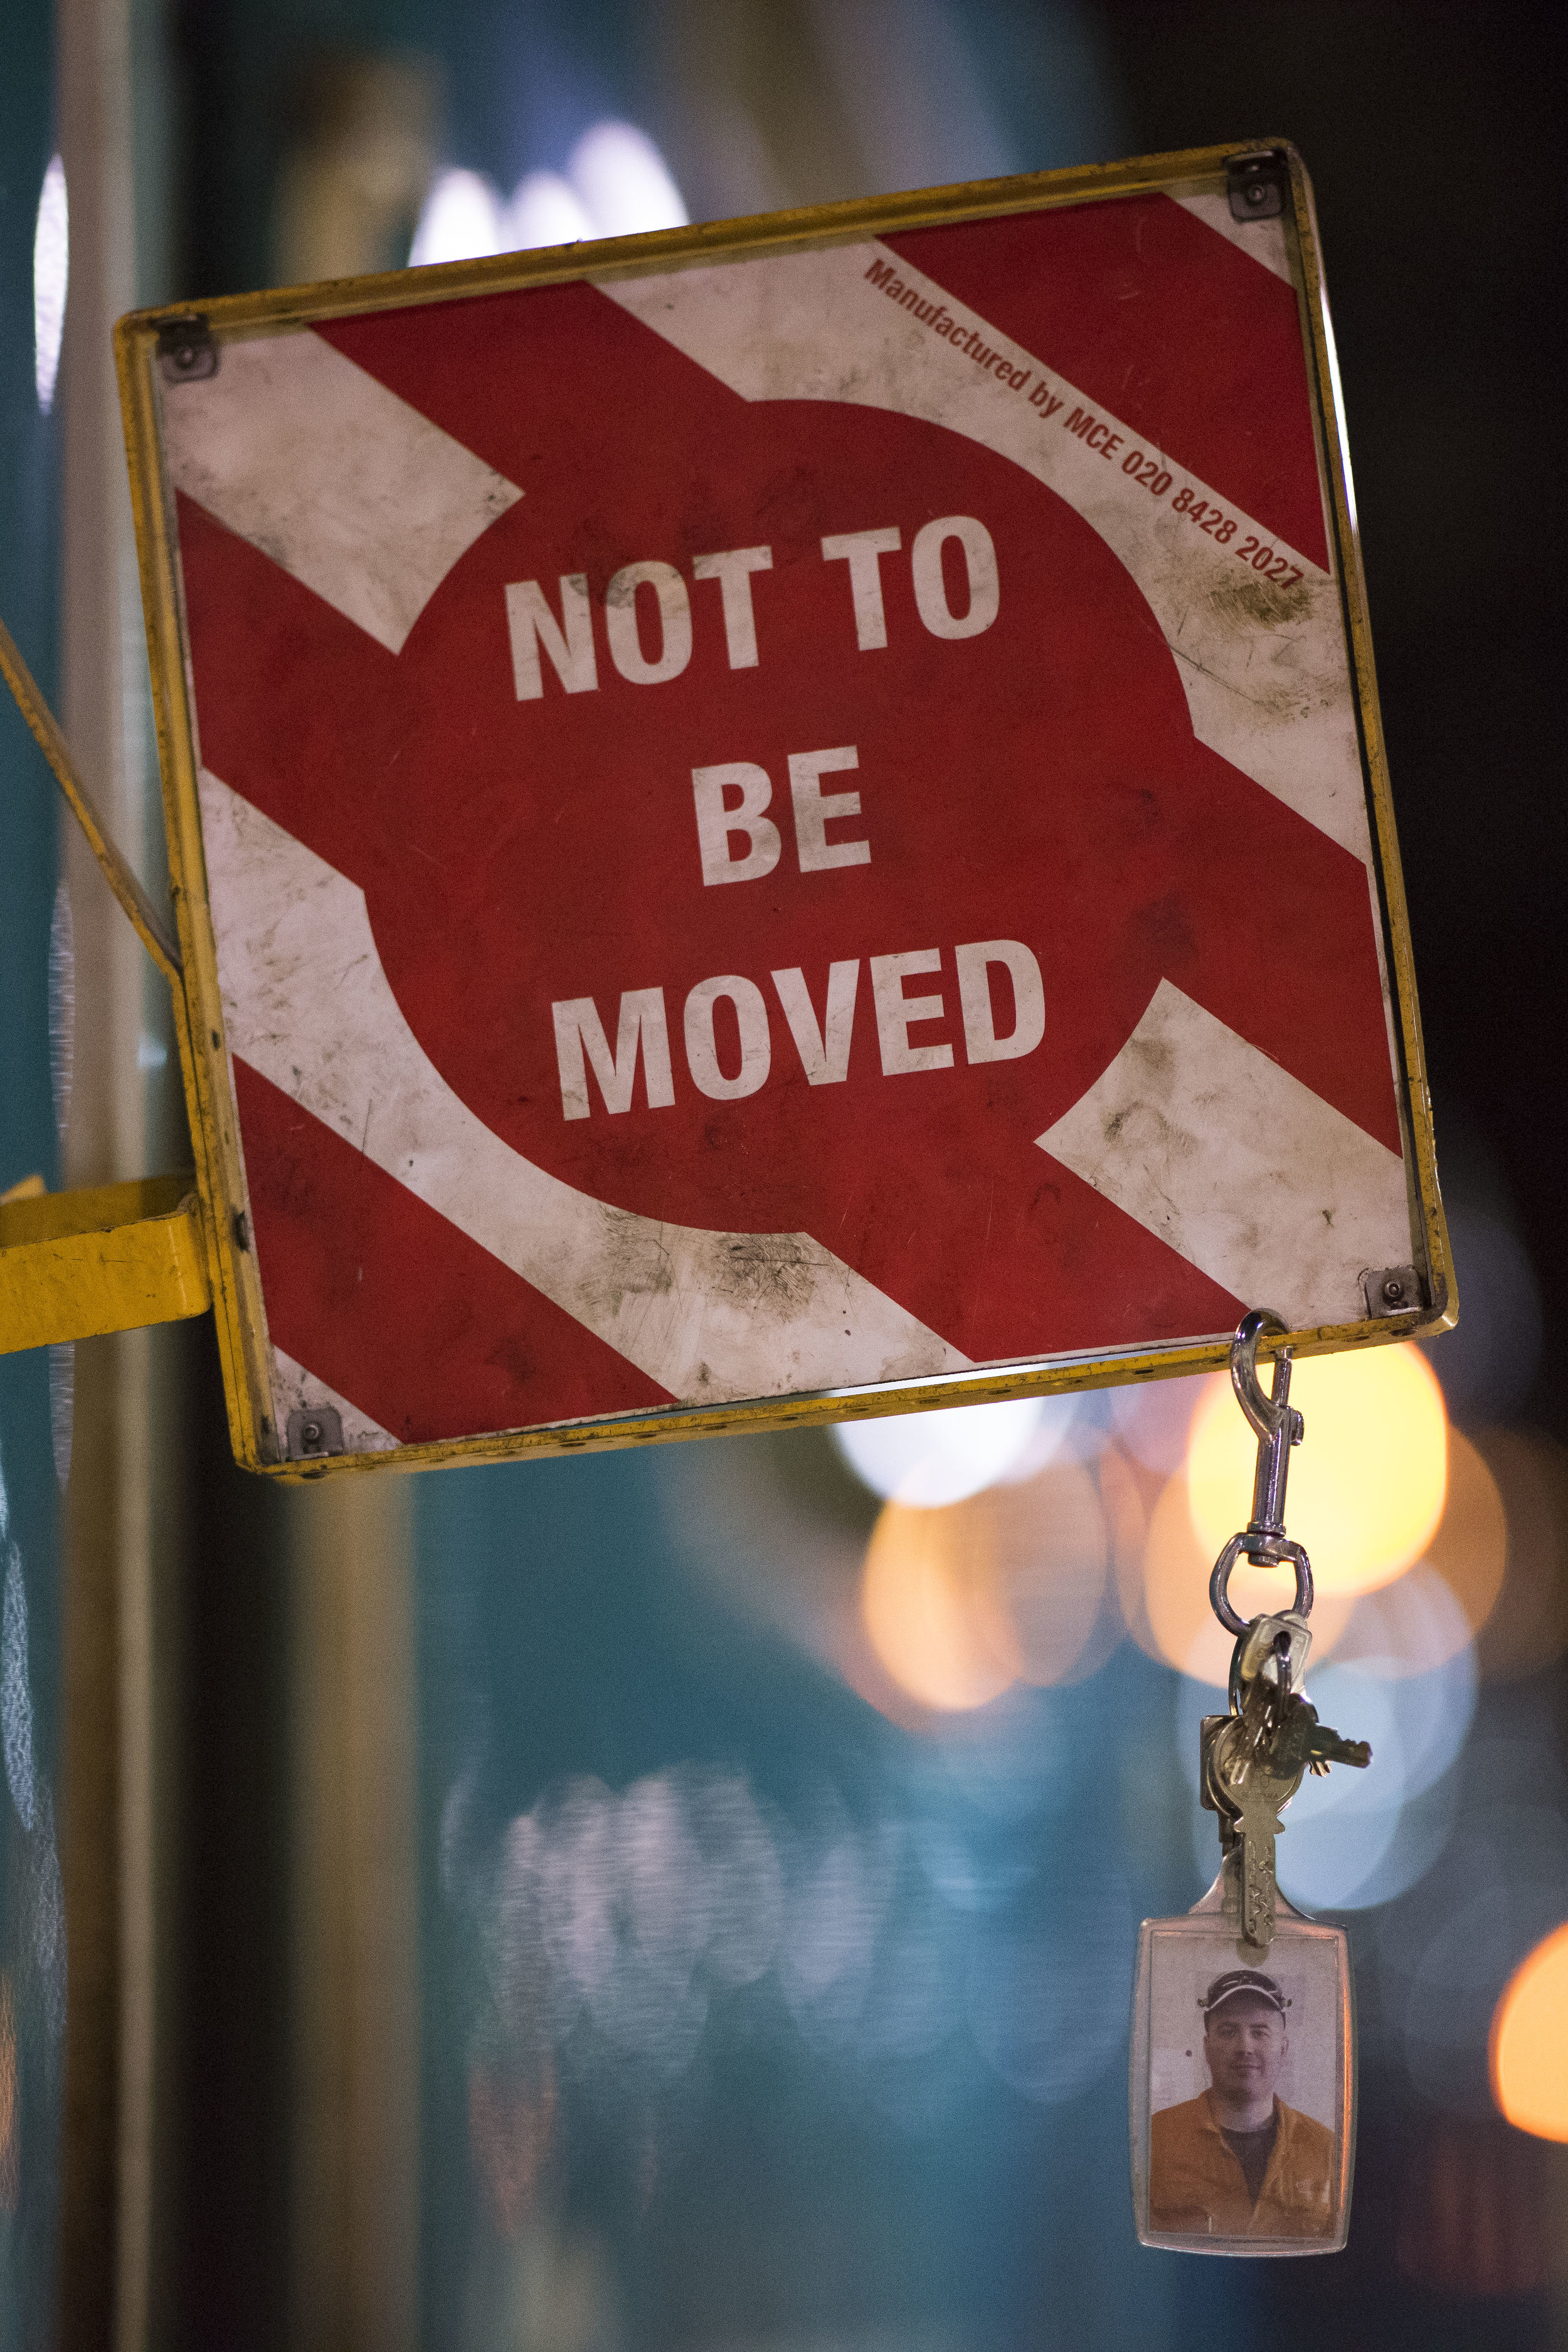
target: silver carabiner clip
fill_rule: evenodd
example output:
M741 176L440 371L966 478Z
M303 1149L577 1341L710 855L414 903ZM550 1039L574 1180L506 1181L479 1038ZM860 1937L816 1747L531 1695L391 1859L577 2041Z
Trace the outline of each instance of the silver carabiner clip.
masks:
M1289 1404L1292 1360L1290 1349L1280 1350L1275 1357L1272 1394L1266 1396L1258 1375L1257 1354L1259 1339L1266 1329L1283 1331L1288 1328L1278 1316L1267 1310L1253 1310L1244 1318L1233 1339L1229 1357L1232 1385L1242 1410L1258 1439L1252 1517L1245 1532L1249 1540L1242 1546L1255 1564L1273 1564L1274 1554L1268 1548L1284 1537L1285 1500L1291 1447L1300 1443L1305 1431L1302 1414Z
M1252 1310L1242 1319L1231 1342L1230 1369L1233 1388L1243 1412L1258 1440L1252 1516L1247 1528L1227 1542L1214 1568L1210 1589L1211 1602L1222 1624L1238 1638L1247 1627L1228 1601L1228 1580L1237 1559L1244 1554L1257 1566L1291 1565L1295 1572L1294 1615L1305 1620L1312 1602L1311 1570L1305 1549L1284 1535L1284 1514L1290 1447L1300 1443L1305 1429L1302 1415L1289 1403L1292 1356L1288 1349L1275 1356L1272 1394L1266 1394L1258 1376L1257 1355L1259 1339L1266 1330L1284 1331L1289 1327L1269 1310Z

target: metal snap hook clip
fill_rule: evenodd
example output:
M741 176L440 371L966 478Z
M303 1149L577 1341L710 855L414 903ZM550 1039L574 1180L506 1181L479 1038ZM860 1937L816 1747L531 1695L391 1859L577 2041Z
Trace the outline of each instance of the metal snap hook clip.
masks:
M1290 1449L1304 1436L1304 1417L1289 1403L1292 1351L1281 1349L1275 1356L1272 1393L1265 1392L1258 1373L1258 1341L1266 1331L1285 1332L1289 1328L1276 1313L1256 1308L1243 1318L1230 1345L1230 1374L1237 1399L1258 1441L1252 1514L1247 1528L1229 1539L1216 1561L1210 1582L1210 1601L1220 1622L1238 1639L1247 1628L1228 1600L1228 1580L1237 1559L1245 1554L1256 1566L1291 1565L1295 1573L1294 1614L1304 1620L1310 1612L1313 1590L1310 1564L1304 1548L1285 1536L1285 1503Z

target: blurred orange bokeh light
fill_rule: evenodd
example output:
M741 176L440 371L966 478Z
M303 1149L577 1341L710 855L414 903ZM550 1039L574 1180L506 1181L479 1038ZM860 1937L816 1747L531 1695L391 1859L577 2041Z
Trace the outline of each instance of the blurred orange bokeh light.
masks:
M893 1501L880 1513L867 1555L861 1597L863 1623L877 1660L901 1691L925 1707L950 1712L984 1706L1017 1680L1042 1686L1077 1679L1101 1664L1121 1631L1114 1605L1104 1608L1110 1538L1096 1482L1081 1464L1054 1464L1027 1480L999 1483L955 1505L928 1509Z
M1306 1419L1305 1441L1291 1454L1287 1507L1287 1528L1310 1556L1317 1586L1325 1594L1363 1594L1392 1580L1421 1556L1442 1518L1447 1483L1447 1425L1440 1389L1422 1353L1413 1345L1394 1345L1305 1360L1294 1365L1290 1399ZM1258 1443L1237 1404L1227 1374L1214 1377L1194 1417L1186 1471L1189 1509L1201 1548L1211 1558L1249 1517ZM1273 1376L1259 1364L1267 1389Z
M1515 2127L1546 2139L1568 2143L1568 1924L1548 1936L1523 1961L1501 1995L1492 2021L1489 2053L1493 2096L1501 2114Z
M866 1633L883 1668L904 1691L927 1707L948 1712L977 1707L1000 1696L1015 1680L1012 1664L999 1657L984 1632L976 1608L966 1534L973 1535L973 1523L963 1505L928 1510L895 1502L884 1506L872 1536L866 1561L861 1599Z

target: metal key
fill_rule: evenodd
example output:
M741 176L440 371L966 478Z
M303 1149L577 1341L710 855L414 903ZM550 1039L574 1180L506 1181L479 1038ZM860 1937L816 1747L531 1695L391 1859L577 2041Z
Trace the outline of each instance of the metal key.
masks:
M1309 1768L1323 1774L1335 1760L1363 1768L1372 1760L1368 1743L1350 1741L1319 1721L1315 1708L1292 1689L1286 1641L1239 1643L1233 1689L1240 1692L1240 1706L1228 1716L1205 1719L1201 1774L1204 1803L1219 1815L1223 1852L1235 1856L1241 1940L1259 1952L1268 1950L1276 1913L1275 1841L1282 1827L1280 1817ZM1264 1670L1266 1661L1275 1667L1274 1680Z
M1316 1775L1325 1775L1331 1764L1341 1763L1363 1769L1373 1760L1370 1742L1348 1739L1331 1728L1315 1722L1309 1748L1310 1769Z
M1259 1680L1251 1685L1241 1714L1209 1720L1213 1727L1203 1747L1205 1799L1220 1815L1223 1850L1235 1855L1241 1939L1259 1952L1267 1952L1272 1937L1276 1908L1275 1840L1281 1827L1280 1812L1300 1786L1306 1760L1285 1762L1273 1752L1278 1731L1277 1694Z
M1363 1769L1370 1764L1372 1753L1369 1742L1350 1740L1319 1721L1316 1711L1304 1697L1292 1694L1279 1712L1279 1719L1268 1749L1274 1766L1280 1770L1309 1769L1316 1775L1325 1775L1332 1763L1341 1763Z
M1300 1769L1292 1776L1277 1774L1267 1763L1254 1762L1241 1788L1237 1828L1242 1940L1266 1954L1273 1936L1276 1910L1275 1839L1281 1828L1280 1812L1300 1784Z

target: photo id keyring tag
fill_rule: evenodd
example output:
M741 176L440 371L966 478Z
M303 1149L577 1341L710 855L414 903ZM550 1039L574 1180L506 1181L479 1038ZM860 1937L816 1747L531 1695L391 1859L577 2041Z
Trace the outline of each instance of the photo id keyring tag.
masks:
M1217 1817L1222 1864L1211 1888L1188 1915L1142 1923L1133 2002L1129 2086L1134 2223L1142 2244L1192 2252L1270 2256L1338 2252L1347 2241L1355 2133L1353 1995L1346 1933L1314 1922L1278 1893L1274 1851L1283 1812L1306 1773L1371 1763L1371 1748L1321 1725L1301 1687L1310 1643L1311 1568L1304 1549L1286 1537L1283 1514L1290 1449L1303 1437L1302 1416L1289 1405L1290 1351L1276 1354L1272 1394L1264 1393L1256 1367L1261 1334L1287 1328L1276 1315L1255 1309L1238 1326L1229 1357L1233 1388L1259 1443L1251 1520L1221 1550L1209 1586L1214 1612L1235 1638L1226 1713L1205 1718L1200 1736L1200 1800ZM1243 1622L1228 1600L1229 1575L1243 1554L1256 1565L1290 1567L1296 1586L1289 1608Z

